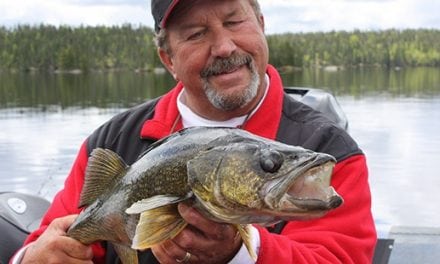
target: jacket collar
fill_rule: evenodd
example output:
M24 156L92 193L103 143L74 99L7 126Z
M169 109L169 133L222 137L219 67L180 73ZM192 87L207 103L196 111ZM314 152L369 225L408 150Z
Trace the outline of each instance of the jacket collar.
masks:
M268 65L266 72L269 76L270 82L268 94L257 112L246 122L242 128L250 132L263 137L271 139L275 139L279 125L281 116L283 99L283 87L281 77L273 66ZM180 81L173 89L162 97L158 102L155 108L155 112L152 119L145 121L141 130L141 138L160 139L182 129L182 123L179 118L179 114L177 106L177 98L183 87L183 85Z

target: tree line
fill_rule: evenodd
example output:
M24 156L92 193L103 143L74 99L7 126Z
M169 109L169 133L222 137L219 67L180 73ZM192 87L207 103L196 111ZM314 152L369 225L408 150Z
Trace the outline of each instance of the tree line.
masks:
M127 25L120 26L83 26L79 27L40 25L35 26L25 25L19 25L12 28L0 27L0 69L27 70L37 69L50 71L79 69L83 71L98 70L116 70L120 69L151 70L162 65L157 56L153 40L153 31L150 27ZM430 66L435 67L440 66L440 30L434 29L401 30L391 29L380 31L337 31L327 32L275 34L267 36L270 49L270 63L278 67L293 68L331 66L356 67L361 66L404 67Z
M302 67L307 66L324 66L328 65L345 66L363 66L406 67L429 66L440 66L440 30L431 29L405 30L390 29L382 31L339 31L311 33L285 34L268 36L269 45L272 49L271 56L271 60L277 65L289 65Z
M20 25L10 29L0 28L0 68L23 70L32 69L65 70L79 69L84 70L127 69L141 69L159 65L152 37L154 32L148 27L136 27L128 25L110 27L102 26L84 26L78 27L42 25L36 26Z

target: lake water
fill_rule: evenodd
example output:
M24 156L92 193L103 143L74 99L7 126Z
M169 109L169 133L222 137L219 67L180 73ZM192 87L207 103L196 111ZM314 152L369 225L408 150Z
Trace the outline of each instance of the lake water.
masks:
M440 69L425 68L386 71L374 68L332 72L320 71L308 71L283 74L285 85L326 88L335 94L349 120L349 131L367 155L370 172L370 180L373 198L373 213L380 230L393 226L415 226L440 227L440 173ZM168 75L156 76L148 74L122 73L99 73L80 75L58 75L38 73L0 73L0 191L16 191L40 195L50 200L62 185L82 141L98 126L115 114L137 103L164 93L174 82Z

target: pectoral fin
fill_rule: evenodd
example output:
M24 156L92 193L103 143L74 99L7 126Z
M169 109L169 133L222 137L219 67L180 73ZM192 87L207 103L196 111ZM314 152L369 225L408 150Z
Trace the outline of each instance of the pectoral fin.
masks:
M138 264L138 258L137 251L129 247L123 245L112 243L114 244L112 244L114 248L122 263L123 264Z
M144 212L150 210L160 207L172 204L175 204L179 202L187 199L192 196L191 192L186 195L187 196L181 197L165 195L160 195L152 196L152 197L141 200L133 204L128 208L124 211L128 214L139 214Z
M251 244L251 238L250 229L250 225L235 225L242 239L244 244L248 251L252 259L255 261L257 260L257 256Z
M177 204L170 204L143 212L141 214L139 222L136 228L135 235L133 239L132 248L142 250L152 247L154 245L174 237L184 229L187 224L179 214L177 208Z

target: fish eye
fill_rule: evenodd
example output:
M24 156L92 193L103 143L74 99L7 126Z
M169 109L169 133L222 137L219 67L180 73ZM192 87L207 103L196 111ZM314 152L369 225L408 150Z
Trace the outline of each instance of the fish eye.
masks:
M280 168L283 162L283 158L281 154L279 152L272 150L266 150L262 152L260 159L260 165L262 169L266 172L273 173L277 172Z

